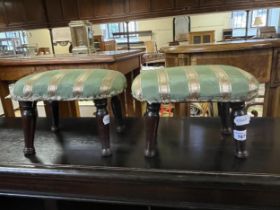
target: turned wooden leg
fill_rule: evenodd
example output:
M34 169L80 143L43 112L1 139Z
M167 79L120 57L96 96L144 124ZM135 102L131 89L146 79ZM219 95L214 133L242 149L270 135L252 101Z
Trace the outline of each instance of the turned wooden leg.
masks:
M122 133L124 131L125 127L123 116L121 105L121 104L120 100L118 96L113 96L111 99L111 104L114 116L115 116L116 122L116 128L118 133Z
M22 118L23 128L24 134L24 138L25 146L23 151L26 156L32 155L35 154L34 141L34 136L35 132L37 115L36 102L29 102L21 101L19 102Z
M234 103L231 103L232 112L233 130L232 135L233 133L233 137L235 144L235 154L237 158L245 158L249 155L246 149L247 129L247 125L249 124L250 118L247 114L245 110L245 103L243 102L238 102Z
M230 103L224 102L218 102L218 112L221 119L222 127L222 134L225 135L229 135L231 134L230 117Z
M102 156L109 156L112 154L111 151L110 147L109 130L110 119L108 114L107 107L107 99L97 99L99 100L94 100L95 105L97 109L96 114L96 116L98 127L99 136L101 140L102 148Z
M46 102L49 104L50 109L51 127L51 131L54 131L55 132L59 130L59 105L58 101L50 101Z
M159 121L159 114L160 104L147 104L147 112L145 118L146 139L145 154L146 157L153 157L156 155L157 139L157 133Z

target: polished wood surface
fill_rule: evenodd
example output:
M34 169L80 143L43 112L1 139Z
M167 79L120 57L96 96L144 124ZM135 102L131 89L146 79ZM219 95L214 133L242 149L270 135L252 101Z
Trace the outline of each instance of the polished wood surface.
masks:
M138 19L159 17L181 15L195 14L199 13L223 11L240 10L271 7L280 7L280 2L277 0L240 0L236 1L232 0L164 0L108 0L104 1L96 0L16 0L0 0L0 30L4 31L7 30L26 29L48 27L53 27L68 26L68 23L72 20L82 20L87 19L95 23L110 22L126 21Z
M4 98L9 94L8 84L25 76L33 73L57 69L90 68L99 68L116 70L126 75L128 80L133 79L139 72L141 65L141 57L143 53L141 50L124 50L122 51L103 51L88 55L57 55L25 57L0 58L0 95L2 104L4 108L4 113L6 117L14 117L14 113L11 101L12 100ZM71 117L79 116L79 110L77 106L77 102L62 102L60 105L60 114L62 117L73 116ZM139 111L136 111L129 87L122 96L125 104L124 114L130 116L140 115ZM131 85L131 80L127 82Z
M280 119L264 118L253 119L248 129L248 149L250 156L245 162L234 158L234 144L230 137L223 139L220 135L220 122L218 118L189 118L185 119L161 118L158 129L158 137L159 157L152 159L143 158L143 151L145 147L144 132L144 119L134 118L129 118L125 121L127 128L125 133L121 135L116 134L114 120L111 125L112 157L108 158L101 158L99 154L101 147L97 129L97 122L95 118L86 118L66 119L61 121L61 130L58 134L50 131L50 122L46 119L38 118L37 134L38 155L33 158L25 158L22 154L23 137L20 119L9 119L1 118L0 123L0 146L2 150L0 156L0 191L2 195L79 200L86 200L104 202L177 207L186 207L202 209L280 209L280 179L279 154Z
M169 66L192 65L201 64L223 64L235 66L251 73L257 78L259 82L266 84L266 88L264 110L264 116L269 116L276 117L280 116L280 100L279 96L280 90L280 63L279 65L280 57L278 52L280 45L280 39L259 39L251 40L235 41L193 45L188 45L165 47L161 48L162 52L166 53L166 65Z

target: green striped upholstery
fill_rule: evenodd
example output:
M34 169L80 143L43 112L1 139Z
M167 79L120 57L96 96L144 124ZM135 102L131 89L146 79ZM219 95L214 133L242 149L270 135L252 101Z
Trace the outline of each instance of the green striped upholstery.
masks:
M132 86L132 93L135 98L141 101L146 101L149 103L162 103L175 102L198 101L207 101L232 102L249 100L257 96L259 83L254 76L236 67L223 65L196 65L192 66L183 66L143 71L134 79Z
M54 100L62 101L67 100L86 100L107 98L121 93L126 87L126 80L123 74L116 71L104 69L67 69L63 70L55 70L33 74L25 77L17 81L14 86L11 95L14 100L25 101Z

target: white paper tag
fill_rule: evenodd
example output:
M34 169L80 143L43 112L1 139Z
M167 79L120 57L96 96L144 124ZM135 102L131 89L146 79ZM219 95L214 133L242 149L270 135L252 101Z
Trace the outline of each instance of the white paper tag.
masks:
M247 130L237 131L239 130L233 130L233 136L235 140L241 141L245 141L246 139L247 134Z
M103 124L106 125L110 123L110 118L108 114L104 116L103 119Z
M238 126L246 125L249 124L250 120L250 116L248 115L244 115L242 116L238 116L234 118L234 123Z

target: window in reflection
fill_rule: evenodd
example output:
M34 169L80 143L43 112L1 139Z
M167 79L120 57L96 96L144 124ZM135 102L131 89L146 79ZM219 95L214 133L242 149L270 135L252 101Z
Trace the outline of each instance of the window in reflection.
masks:
M101 24L100 26L105 39L122 38L125 36L113 36L113 33L122 32L127 32L127 26L125 22L118 22L120 23L115 23ZM137 29L136 21L130 21L128 26L128 30L131 31L136 31ZM131 36L136 36L134 35L133 35Z
M252 13L251 23L251 27L255 27L256 25L259 26L265 26L267 25L268 13L269 15L268 10L269 9L260 9L256 10L253 10ZM258 20L260 20L259 24L256 24L256 20L260 19Z

